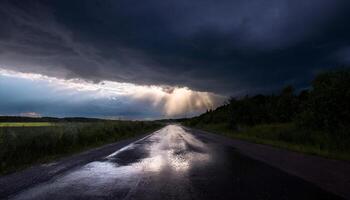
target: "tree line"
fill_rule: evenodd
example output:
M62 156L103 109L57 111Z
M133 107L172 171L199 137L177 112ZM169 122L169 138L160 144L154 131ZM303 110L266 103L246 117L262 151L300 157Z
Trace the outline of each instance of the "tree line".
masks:
M277 94L265 95L261 94L249 96L230 98L226 104L214 110L209 110L205 113L197 117L190 119L187 123L191 125L195 125L199 123L228 123L231 128L236 130L243 126L252 126L260 124L280 123L293 122L299 127L305 129L310 129L324 131L338 135L349 136L350 120L350 69L342 69L333 71L323 72L316 76L312 83L310 88L297 92L291 85L284 88Z

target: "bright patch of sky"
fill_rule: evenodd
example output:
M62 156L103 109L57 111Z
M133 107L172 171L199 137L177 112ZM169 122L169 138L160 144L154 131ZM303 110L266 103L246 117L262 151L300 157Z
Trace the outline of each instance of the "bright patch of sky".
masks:
M108 118L139 119L150 119L192 116L215 107L223 102L226 99L222 96L207 92L194 91L186 87L150 86L137 85L129 83L124 83L109 81L104 81L97 83L90 82L80 79L72 79L66 80L33 73L24 73L5 69L0 67L0 97L2 100L0 103L0 115L20 115L23 113L34 113L39 116L59 116L57 117L72 116L99 117Z

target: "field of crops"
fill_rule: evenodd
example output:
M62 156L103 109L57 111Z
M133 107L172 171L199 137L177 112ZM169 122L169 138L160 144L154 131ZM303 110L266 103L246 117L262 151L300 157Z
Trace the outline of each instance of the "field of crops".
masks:
M55 124L56 123L44 122L0 122L0 127L39 127L50 126L54 126Z

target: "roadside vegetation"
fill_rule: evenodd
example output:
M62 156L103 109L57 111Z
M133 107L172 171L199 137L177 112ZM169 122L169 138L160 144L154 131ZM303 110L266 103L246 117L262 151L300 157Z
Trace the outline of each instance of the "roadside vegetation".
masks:
M350 70L344 69L345 70L330 71L319 74L313 81L311 89L295 92L293 86L286 86L278 95L261 95L247 96L239 98L232 98L224 105L214 110L210 110L200 116L189 119L184 122L185 125L225 135L230 137L242 139L258 143L267 144L292 150L332 158L350 160Z
M19 123L17 127L10 123L11 126L0 126L0 174L5 174L30 165L34 163L38 163L56 159L61 156L81 151L92 147L96 147L105 144L115 142L119 140L137 136L156 130L162 126L160 123L135 121L100 121L96 122L75 122L53 123L47 123L37 124L37 122L32 126L34 122Z

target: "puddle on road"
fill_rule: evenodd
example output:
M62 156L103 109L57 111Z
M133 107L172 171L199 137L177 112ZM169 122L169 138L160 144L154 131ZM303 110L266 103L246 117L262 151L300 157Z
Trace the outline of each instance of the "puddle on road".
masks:
M51 182L42 184L26 191L14 197L14 199L42 199L56 197L57 199L69 197L85 196L102 197L113 195L115 197L125 197L130 192L136 189L138 184L143 177L156 176L165 171L175 176L185 176L194 164L204 164L210 162L211 158L208 148L205 144L187 132L182 127L175 125L170 125L154 133L150 136L135 142L119 150L100 161L91 162L76 170L68 173L56 179Z

